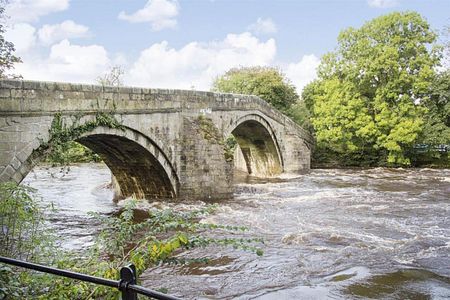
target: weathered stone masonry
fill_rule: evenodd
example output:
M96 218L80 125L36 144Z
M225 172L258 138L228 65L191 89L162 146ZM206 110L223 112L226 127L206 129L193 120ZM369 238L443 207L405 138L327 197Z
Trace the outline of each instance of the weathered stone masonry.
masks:
M267 171L296 173L303 172L310 168L310 154L313 141L310 135L288 118L259 98L255 96L181 90L170 90L73 84L65 83L1 80L0 85L0 182L11 181L21 182L39 159L36 149L49 139L49 129L56 113L61 113L65 122L71 123L74 115L82 115L81 123L92 120L97 112L113 113L116 119L124 125L125 130L98 127L77 140L100 154L115 176L120 187L121 196L156 197L160 198L171 197L206 199L216 199L232 197L233 163L226 159L224 153L225 139L233 134L239 142L239 149L246 160L248 168L255 175L264 176ZM219 138L211 138L203 133L198 121L200 117L208 119Z

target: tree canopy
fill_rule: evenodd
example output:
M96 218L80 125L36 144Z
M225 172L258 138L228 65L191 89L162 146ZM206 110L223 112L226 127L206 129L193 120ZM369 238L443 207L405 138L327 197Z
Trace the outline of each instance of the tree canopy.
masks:
M233 68L215 79L212 90L222 92L231 93L250 94L258 96L271 104L276 108L285 111L293 104L297 101L299 97L294 86L279 69L271 67L242 67L240 68Z
M432 84L430 88L430 96L424 103L428 109L425 119L424 129L422 133L422 137L421 142L430 145L450 145L450 69L437 75L436 79Z
M5 30L4 26L2 22L4 18L5 6L5 1L0 1L0 79L8 77L7 72L13 68L15 63L21 62L20 58L14 55L15 48L13 43L5 40L4 36Z
M426 111L424 104L429 98L430 86L435 76L435 68L439 62L440 52L432 46L436 40L436 35L430 28L428 23L416 12L395 12L374 19L366 23L359 29L349 28L339 33L337 50L323 56L318 73L318 79L305 88L302 97L312 113L311 121L314 126L318 147L327 148L338 153L380 157L380 162L392 165L410 165L409 154L421 131L424 123L423 117Z

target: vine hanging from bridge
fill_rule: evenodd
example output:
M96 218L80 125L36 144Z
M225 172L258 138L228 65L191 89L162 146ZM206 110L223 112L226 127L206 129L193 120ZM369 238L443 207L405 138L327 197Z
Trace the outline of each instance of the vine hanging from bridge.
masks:
M71 162L68 152L69 149L74 147L73 142L84 134L100 126L123 130L125 127L117 120L113 114L109 113L97 112L93 119L80 124L81 118L84 116L80 114L72 116L72 120L71 124L66 123L60 112L57 112L54 117L49 132L49 140L46 142L42 142L40 147L36 149L33 156L39 156L53 163L53 164L66 165Z

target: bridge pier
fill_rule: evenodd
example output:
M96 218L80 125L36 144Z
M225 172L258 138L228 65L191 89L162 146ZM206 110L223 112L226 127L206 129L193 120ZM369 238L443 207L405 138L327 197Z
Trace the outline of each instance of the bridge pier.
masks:
M202 118L183 118L183 136L184 136L180 153L180 193L181 197L210 200L219 199L227 199L232 198L233 190L232 186L233 178L233 162L225 160L223 139L219 134L218 129L212 124L204 120L203 127L201 123Z

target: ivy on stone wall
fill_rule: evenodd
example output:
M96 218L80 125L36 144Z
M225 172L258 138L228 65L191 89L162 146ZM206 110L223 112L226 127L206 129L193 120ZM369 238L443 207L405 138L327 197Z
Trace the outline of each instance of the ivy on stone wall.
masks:
M92 120L79 124L83 115L78 115L72 116L72 121L70 125L63 119L61 113L55 114L49 131L50 135L49 140L41 144L41 146L35 151L37 156L43 156L45 160L47 160L55 164L66 165L71 162L72 162L68 154L73 146L73 142L84 134L91 131L100 126L124 130L124 126L111 114L101 112L97 112Z
M226 139L224 145L224 151L225 159L228 161L233 161L234 159L234 153L237 147L237 141L234 136L231 135L231 136Z

